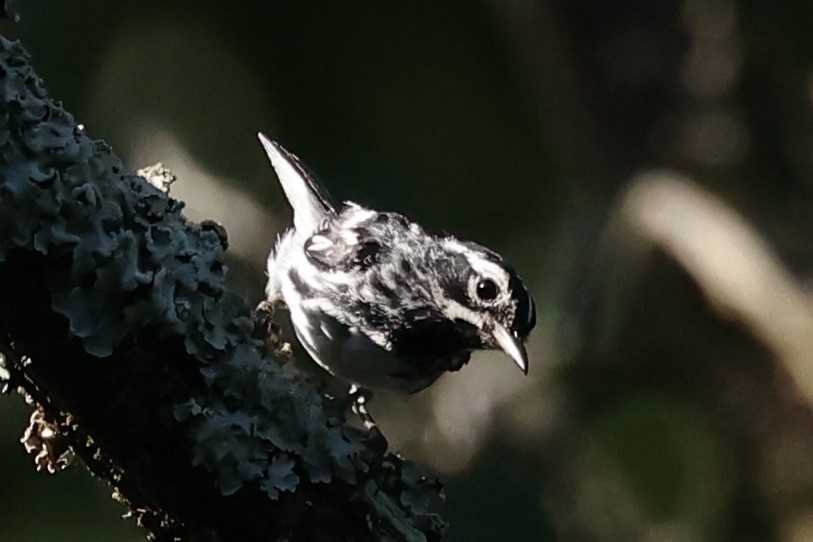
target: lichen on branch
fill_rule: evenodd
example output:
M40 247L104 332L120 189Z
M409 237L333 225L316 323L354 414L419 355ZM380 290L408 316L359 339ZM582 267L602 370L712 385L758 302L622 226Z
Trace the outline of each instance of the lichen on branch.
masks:
M224 287L226 232L215 222L190 223L181 213L184 205L129 171L105 143L91 139L68 112L49 98L20 45L0 37L0 332L11 382L30 398L96 474L107 478L155 538L202 540L336 539L341 540L439 540L444 526L434 511L441 487L413 465L387 452L383 437L346 425L342 411L272 357L257 332L248 303Z

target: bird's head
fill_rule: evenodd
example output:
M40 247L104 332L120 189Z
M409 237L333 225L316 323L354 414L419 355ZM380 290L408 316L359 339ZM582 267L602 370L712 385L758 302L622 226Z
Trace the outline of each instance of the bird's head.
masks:
M438 269L441 280L440 287L444 304L443 313L464 329L472 348L489 349L502 349L527 375L528 359L524 343L536 322L535 304L527 288L514 269L497 254L477 244L449 238L442 241L443 251L447 255Z

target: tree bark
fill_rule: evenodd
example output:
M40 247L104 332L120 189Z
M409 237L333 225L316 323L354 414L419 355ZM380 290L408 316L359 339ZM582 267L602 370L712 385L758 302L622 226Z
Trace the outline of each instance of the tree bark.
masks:
M91 139L60 105L49 99L20 45L0 37L0 340L9 390L20 390L36 408L24 440L40 467L58 471L76 453L94 474L107 480L153 539L217 541L302 540L438 540L445 526L434 510L441 495L439 482L425 477L415 465L387 452L386 440L378 432L363 432L345 423L343 404L323 398L277 358L260 334L247 302L224 287L226 234L215 222L190 223L181 215L182 204L126 169L105 143Z

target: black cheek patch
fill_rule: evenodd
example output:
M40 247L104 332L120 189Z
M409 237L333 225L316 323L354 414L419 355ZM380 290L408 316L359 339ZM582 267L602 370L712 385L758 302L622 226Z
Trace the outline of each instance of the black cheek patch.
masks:
M473 309L477 309L468 295L468 284L473 272L469 263L465 256L461 254L453 254L437 263L435 270L441 277L441 285L445 293L448 297L464 306Z
M471 302L469 298L466 289L460 284L456 283L446 284L444 291L447 294L449 298L467 307L472 308Z

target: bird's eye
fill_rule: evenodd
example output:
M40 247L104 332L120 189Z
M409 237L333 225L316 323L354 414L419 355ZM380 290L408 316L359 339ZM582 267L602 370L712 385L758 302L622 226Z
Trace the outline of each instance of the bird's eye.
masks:
M496 284L493 280L489 279L483 279L477 284L476 291L477 296L482 300L486 301L490 301L495 299L499 295L499 290Z

